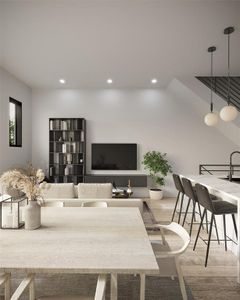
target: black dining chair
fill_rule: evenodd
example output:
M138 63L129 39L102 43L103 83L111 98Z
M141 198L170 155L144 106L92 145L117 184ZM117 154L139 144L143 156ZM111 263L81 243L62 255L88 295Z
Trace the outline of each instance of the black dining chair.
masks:
M226 201L220 200L222 201L212 201L208 190L206 187L200 184L196 184L196 191L198 199L200 204L204 209L195 242L193 250L195 251L198 240L205 214L208 212L212 213L211 214L210 228L209 230L207 248L205 260L205 268L207 265L209 252L212 230L213 223L215 215L222 215L223 217L224 240L225 244L225 249L227 252L227 246L226 223L226 216L227 214L231 214L233 222L233 224L236 236L237 238L237 229L236 222L234 214L238 213L237 212L237 206L233 204Z
M182 208L184 199L184 195L185 195L184 189L179 175L175 174L173 174L173 179L176 190L177 188L178 193L174 209L172 216L171 222L172 221L173 223L175 215L177 208L180 197L181 196L179 212L178 220L178 224L180 224L181 216L182 212Z

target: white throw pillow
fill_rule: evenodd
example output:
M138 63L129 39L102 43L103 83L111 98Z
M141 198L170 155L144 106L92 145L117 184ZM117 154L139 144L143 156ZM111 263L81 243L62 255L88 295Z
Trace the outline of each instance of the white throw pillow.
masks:
M79 183L78 186L78 198L82 198L80 199L87 198L97 198L108 199L112 198L112 184L110 183L103 184L93 183Z
M46 199L58 199L74 198L74 184L72 183L52 183L51 185L50 183L50 188L46 190L43 190L43 198Z

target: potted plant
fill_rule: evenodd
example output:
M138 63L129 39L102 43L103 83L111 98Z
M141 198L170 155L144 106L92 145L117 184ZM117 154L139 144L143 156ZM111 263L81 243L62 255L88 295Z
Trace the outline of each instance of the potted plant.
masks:
M142 163L143 163L145 170L148 170L151 178L153 182L154 186L149 190L150 198L154 200L159 200L163 198L163 192L161 188L159 188L165 185L165 177L167 176L168 172L172 172L172 169L168 162L166 158L166 153L161 154L163 153L156 151L150 151L146 153L145 153L143 158L144 158Z

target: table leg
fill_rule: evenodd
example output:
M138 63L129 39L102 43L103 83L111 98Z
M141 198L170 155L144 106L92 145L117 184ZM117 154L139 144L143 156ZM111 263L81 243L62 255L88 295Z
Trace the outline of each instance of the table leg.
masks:
M145 274L140 274L140 300L145 300Z
M8 273L6 274L7 278L4 285L6 286L4 286L5 290L5 298L3 299L8 300L10 300L11 292L11 275L12 274Z
M111 274L111 300L117 300L118 296L117 289L117 274Z
M238 264L238 269L237 280L240 285L240 201L238 201L237 207L238 205L238 209L237 220L238 218L237 225L238 235L238 239L237 244L238 242L237 248Z

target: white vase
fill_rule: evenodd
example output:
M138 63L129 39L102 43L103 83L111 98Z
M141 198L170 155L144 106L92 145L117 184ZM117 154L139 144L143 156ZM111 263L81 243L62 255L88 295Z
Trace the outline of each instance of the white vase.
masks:
M37 201L29 201L29 203L28 205L24 207L24 213L25 229L28 230L33 230L39 228L41 225L41 208Z
M163 191L160 189L150 189L149 191L150 199L153 200L161 200L163 197Z

